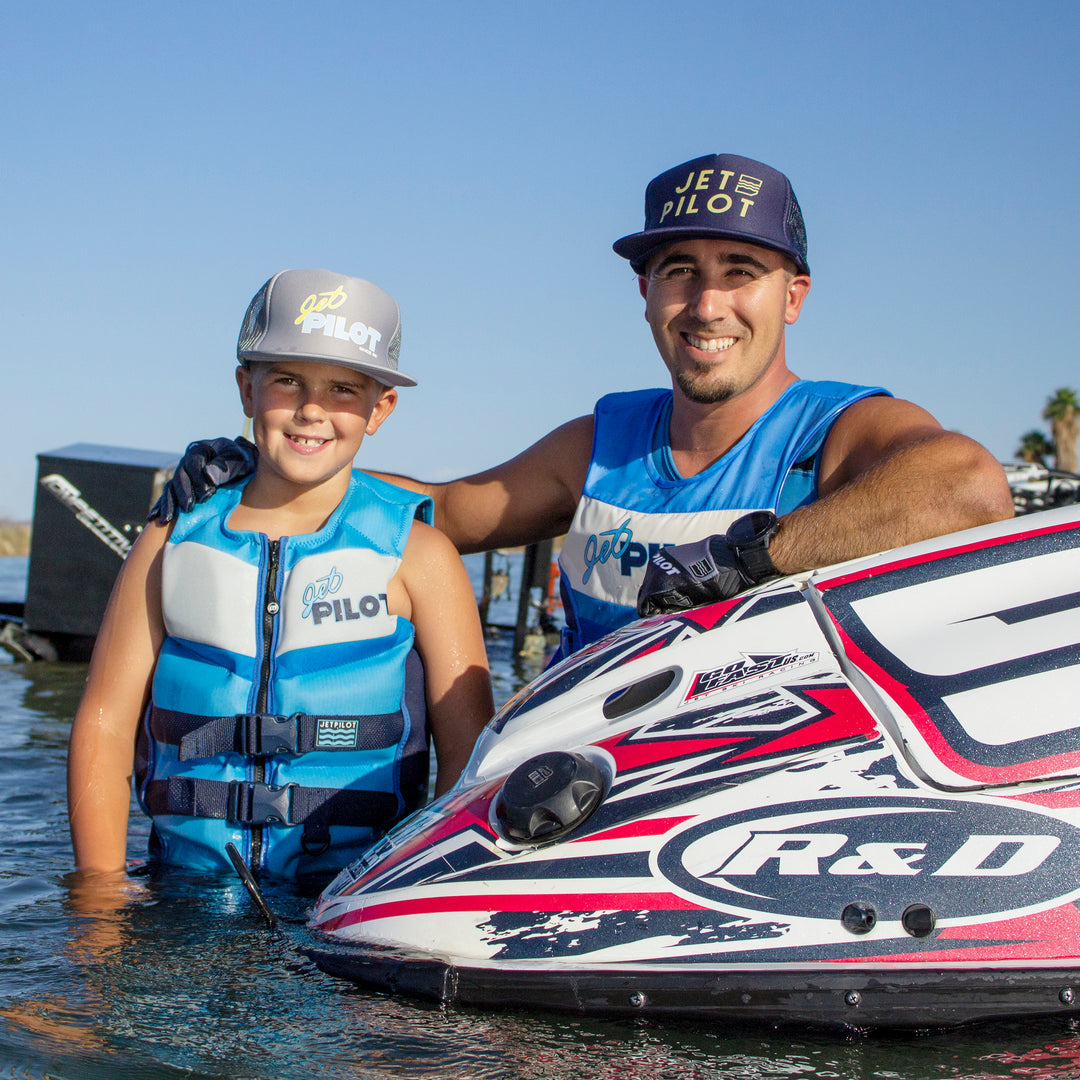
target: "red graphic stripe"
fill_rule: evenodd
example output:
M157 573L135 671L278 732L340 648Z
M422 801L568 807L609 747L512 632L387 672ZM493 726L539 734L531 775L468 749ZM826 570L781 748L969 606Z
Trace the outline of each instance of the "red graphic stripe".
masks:
M527 894L494 894L426 897L389 902L343 913L328 920L316 927L328 933L361 923L368 923L383 919L411 916L435 915L442 912L474 912L485 915L500 911L517 911L551 913L568 912L577 915L586 915L603 911L627 911L672 910L705 911L709 909L666 893L557 894L548 896L531 893Z
M830 613L849 659L865 672L869 678L887 690L904 711L937 759L956 774L975 781L990 783L1014 783L1030 779L1045 779L1050 773L1080 770L1080 750L1003 767L984 766L974 763L955 750L942 733L937 725L906 687L862 652Z
M429 827L420 831L376 863L362 876L342 890L342 895L349 895L361 889L368 883L414 855L454 835L479 827L483 834L494 839L494 834L489 823L488 810L492 799L502 784L502 779L478 791L474 789L462 793L446 803L447 817L432 822Z
M600 833L584 836L574 842L608 841L618 839L662 835L678 825L690 819L693 815L637 820L615 827Z
M670 642L666 640L661 639L651 643L647 647L636 653L626 658L622 663L630 663L660 650L666 647Z
M939 548L925 554L874 566L870 568L814 583L814 587L821 591L902 569L973 551L999 546L1042 535L1078 529L1078 522L1070 521L1062 524L1033 529L946 548Z
M733 609L743 603L743 599L737 598L719 602L694 609L683 616L687 622L693 623L699 626L704 630L710 630L726 617Z
M925 951L898 953L861 958L859 963L962 962L994 962L1025 960L1075 960L1080 954L1080 912L1070 902L1048 911L992 923L982 923L943 928ZM940 947L939 943L951 941L981 941L987 944L966 946ZM834 960L829 963L851 962Z
M1028 943L1038 941L1055 944L1072 951L1073 956L1080 955L1076 947L1080 944L1080 912L1072 902L1046 911L993 923L983 923L966 926L944 928L939 935L939 940L962 938L967 939L1010 941Z
M838 689L814 691L806 694L833 714L742 754L731 756L730 761L745 760L764 755L769 755L814 745L823 745L859 737L873 738L878 734L876 722L851 690Z
M1080 789L1060 792L1038 792L1010 795L1003 797L1044 806L1048 808L1072 808L1080 806Z
M723 747L734 745L748 741L748 736L719 739L693 739L671 738L637 742L626 742L622 734L595 744L611 752L619 770L624 771L677 759L688 758L709 753Z

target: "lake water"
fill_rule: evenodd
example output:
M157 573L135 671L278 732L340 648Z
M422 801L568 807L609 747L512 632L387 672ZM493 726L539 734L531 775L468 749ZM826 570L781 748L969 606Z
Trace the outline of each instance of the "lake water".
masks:
M525 1012L493 1013L456 1009L365 991L321 973L297 951L310 898L280 885L266 889L270 905L284 918L282 931L268 932L236 879L135 873L125 898L107 902L80 889L72 878L64 795L65 743L86 670L82 664L19 664L0 651L0 1078L321 1077L511 1078L525 1080L571 1077L653 1080L681 1078L877 1078L1080 1077L1080 1027L1065 1021L997 1025L964 1031L893 1035L602 1020ZM541 662L512 657L507 633L490 641L497 699L504 700ZM0 599L21 599L27 560L0 557ZM147 825L134 814L130 850L133 859L145 852ZM511 623L517 605L502 600L492 615Z

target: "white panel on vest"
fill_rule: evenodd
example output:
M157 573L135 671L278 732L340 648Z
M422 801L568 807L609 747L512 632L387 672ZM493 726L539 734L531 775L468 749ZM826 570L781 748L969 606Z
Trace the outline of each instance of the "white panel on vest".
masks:
M584 496L579 503L571 529L564 542L559 561L573 588L596 599L634 608L649 557L660 547L696 541L711 535L724 533L732 522L751 510L734 509L677 513L650 513L622 508Z
M254 656L253 613L258 605L258 569L233 555L191 540L177 544L166 544L163 563L162 597L168 634L176 638L200 642L243 656Z
M302 648L387 636L396 631L397 619L387 611L387 586L401 563L397 557L362 549L338 549L301 558L286 576L280 593L281 607L278 654Z

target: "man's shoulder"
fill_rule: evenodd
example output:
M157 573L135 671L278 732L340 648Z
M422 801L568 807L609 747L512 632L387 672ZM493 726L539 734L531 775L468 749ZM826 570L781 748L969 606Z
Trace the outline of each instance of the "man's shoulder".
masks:
M672 397L671 389L652 388L636 390L614 392L603 396L596 402L593 415L596 422L602 425L605 421L613 420L618 424L628 424L641 422L645 418L651 416L655 417L668 405Z
M804 380L800 379L788 386L781 395L756 423L754 428L766 432L786 432L788 437L802 438L806 447L819 442L838 418L859 402L873 398L892 399L890 392L881 387L826 380Z
M802 400L813 399L825 402L852 403L866 397L880 395L892 397L891 392L880 386L863 385L831 380L813 380L799 379L788 387L783 397Z
M603 396L597 401L594 412L601 409L608 411L639 408L643 406L648 406L671 397L672 393L671 388L650 388L644 389L612 392Z

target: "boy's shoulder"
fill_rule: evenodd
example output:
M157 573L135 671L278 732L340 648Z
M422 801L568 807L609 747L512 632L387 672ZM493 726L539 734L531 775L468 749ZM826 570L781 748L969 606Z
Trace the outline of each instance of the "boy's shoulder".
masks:
M433 520L433 503L431 498L398 486L370 475L358 469L353 469L351 481L352 485L368 497L380 500L391 505L411 510L414 517L425 524L431 524Z
M212 536L220 530L222 522L228 520L239 504L244 490L254 477L254 473L216 488L209 497L193 506L187 511L178 515L172 520L169 540L175 544L191 538Z
M328 521L318 533L299 541L294 539L291 547L299 553L308 543L344 547L364 546L400 558L404 552L412 530L419 524L432 519L432 506L430 498L401 488L354 470L351 475L347 492Z
M420 521L413 521L402 555L402 569L410 580L410 588L419 586L426 589L431 589L445 585L451 572L461 569L461 557L447 536L434 526Z

